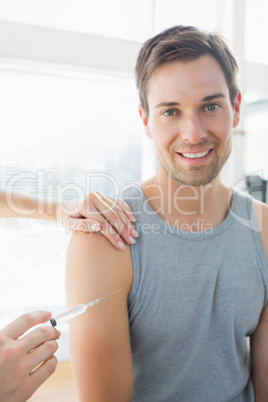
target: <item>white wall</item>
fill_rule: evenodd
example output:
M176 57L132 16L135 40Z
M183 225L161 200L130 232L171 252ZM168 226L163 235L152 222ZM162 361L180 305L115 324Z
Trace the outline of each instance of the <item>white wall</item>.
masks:
M246 62L245 65L245 73L246 91L252 93L264 93L268 94L268 67L267 65L250 62Z

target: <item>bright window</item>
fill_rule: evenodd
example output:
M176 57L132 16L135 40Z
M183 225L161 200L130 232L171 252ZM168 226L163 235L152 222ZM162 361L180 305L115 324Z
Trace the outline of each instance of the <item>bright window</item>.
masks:
M171 0L155 0L155 32L158 32L171 26L176 25L190 25L197 26L204 29L210 29L215 28L216 20L216 10L217 2L214 0L204 0L200 1L192 0L185 1Z
M141 171L141 139L143 132L137 110L138 98L134 80L110 75L76 74L68 75L6 70L0 72L1 100L1 109L0 130L3 141L0 150L0 187L4 188L8 184L15 190L47 198L69 198L95 190L110 194L117 192L119 188L132 182L140 181ZM69 238L64 229L52 223L26 219L1 219L0 224L1 263L0 300L1 311L0 320L9 315L18 315L21 309L38 308L65 304L65 282L64 277L66 249Z
M268 15L268 4L267 0L246 0L246 24L245 28L246 38L246 43L245 56L247 60L253 62L257 63L268 64L268 55L267 51L268 45L268 31L267 27Z
M247 104L246 109L245 127L246 131L244 158L245 175L250 175L257 174L267 181L268 177L268 165L267 156L268 140L267 136L268 128L267 116L268 112L268 98L257 101Z

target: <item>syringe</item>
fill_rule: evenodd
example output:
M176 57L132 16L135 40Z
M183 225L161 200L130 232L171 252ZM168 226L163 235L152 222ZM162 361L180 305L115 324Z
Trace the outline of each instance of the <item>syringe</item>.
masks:
M50 319L50 322L53 327L57 326L63 323L68 321L73 318L81 314L87 310L90 307L98 303L105 298L106 298L122 290L122 288L119 289L101 298L93 300L86 304L81 304L55 317Z

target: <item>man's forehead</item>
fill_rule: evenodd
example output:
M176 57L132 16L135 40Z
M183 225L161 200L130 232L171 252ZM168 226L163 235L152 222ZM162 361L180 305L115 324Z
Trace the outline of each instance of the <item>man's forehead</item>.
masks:
M222 69L220 65L215 58L209 55L205 55L195 60L189 61L187 62L175 61L168 63L163 64L156 69L152 74L150 78L148 83L149 87L156 83L161 83L161 81L169 82L168 81L182 80L182 82L195 82L199 80L210 83L216 82L221 80L225 81L225 77Z
M148 98L155 97L162 97L161 101L172 102L177 99L177 96L188 97L194 96L201 100L206 97L213 96L216 94L221 94L225 96L230 93L229 91L224 74L219 64L212 56L207 55L186 63L178 61L164 64L157 69L152 75L148 83L147 92Z

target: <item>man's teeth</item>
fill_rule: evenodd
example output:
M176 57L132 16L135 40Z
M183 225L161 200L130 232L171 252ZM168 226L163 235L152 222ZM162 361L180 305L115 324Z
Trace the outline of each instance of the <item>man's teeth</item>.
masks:
M204 151L206 152L194 153L182 153L183 156L189 158L199 158L203 157L207 155L209 151Z

